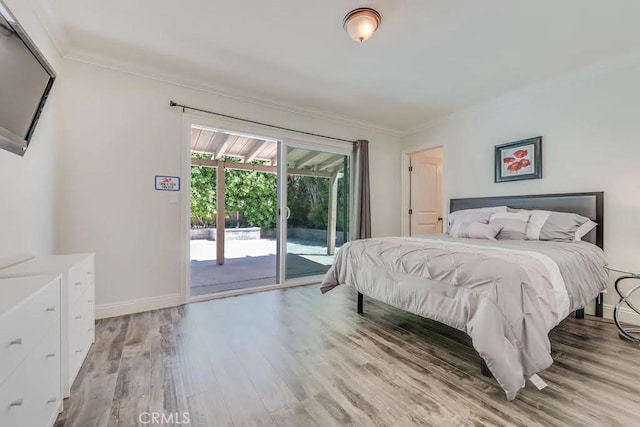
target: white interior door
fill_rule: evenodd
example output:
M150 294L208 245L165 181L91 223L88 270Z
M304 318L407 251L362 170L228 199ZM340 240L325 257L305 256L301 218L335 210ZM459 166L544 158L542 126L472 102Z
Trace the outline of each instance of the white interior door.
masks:
M442 167L443 163L442 148L415 153L410 155L410 236L442 233L443 229L442 212Z

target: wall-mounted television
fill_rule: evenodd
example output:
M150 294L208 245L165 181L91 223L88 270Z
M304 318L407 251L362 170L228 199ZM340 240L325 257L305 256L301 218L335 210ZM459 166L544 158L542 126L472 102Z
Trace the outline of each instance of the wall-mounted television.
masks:
M22 156L26 151L55 78L55 73L53 69L10 12L0 0L0 148Z

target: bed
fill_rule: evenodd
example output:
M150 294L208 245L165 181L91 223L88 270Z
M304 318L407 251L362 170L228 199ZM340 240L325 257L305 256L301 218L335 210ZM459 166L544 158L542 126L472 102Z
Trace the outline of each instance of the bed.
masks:
M450 200L450 212L506 205L515 209L536 209L579 214L596 222L598 226L578 242L461 239L444 235L374 238L348 242L339 251L321 286L323 294L341 284L355 288L358 293L357 310L362 313L364 295L402 309L443 323L467 333L483 361L482 368L484 374L493 376L504 390L507 398L512 401L528 379L541 386L537 373L551 366L549 332L573 311L581 318L586 304L596 299L596 315L602 316L602 295L607 283L606 263L603 252L604 194L600 192L456 199Z

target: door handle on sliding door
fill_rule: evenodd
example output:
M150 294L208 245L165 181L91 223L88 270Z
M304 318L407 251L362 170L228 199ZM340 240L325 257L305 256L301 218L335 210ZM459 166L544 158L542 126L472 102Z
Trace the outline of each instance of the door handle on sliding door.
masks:
M290 208L287 205L286 210L286 215L285 219L288 220L290 218L291 212Z

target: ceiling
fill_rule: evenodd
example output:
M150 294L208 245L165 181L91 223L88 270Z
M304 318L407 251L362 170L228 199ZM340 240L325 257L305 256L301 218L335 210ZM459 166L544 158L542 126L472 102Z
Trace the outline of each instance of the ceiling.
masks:
M106 61L115 61L166 76L208 85L230 94L269 101L307 111L315 111L374 124L379 127L402 131L512 90L614 58L640 53L640 0L549 0L527 1L501 0L383 0L373 1L335 0L310 1L292 0L181 0L36 0L48 2L58 26L65 35L69 57L88 56ZM375 7L382 15L382 26L369 41L359 44L351 40L342 30L342 18L351 9L362 6Z

